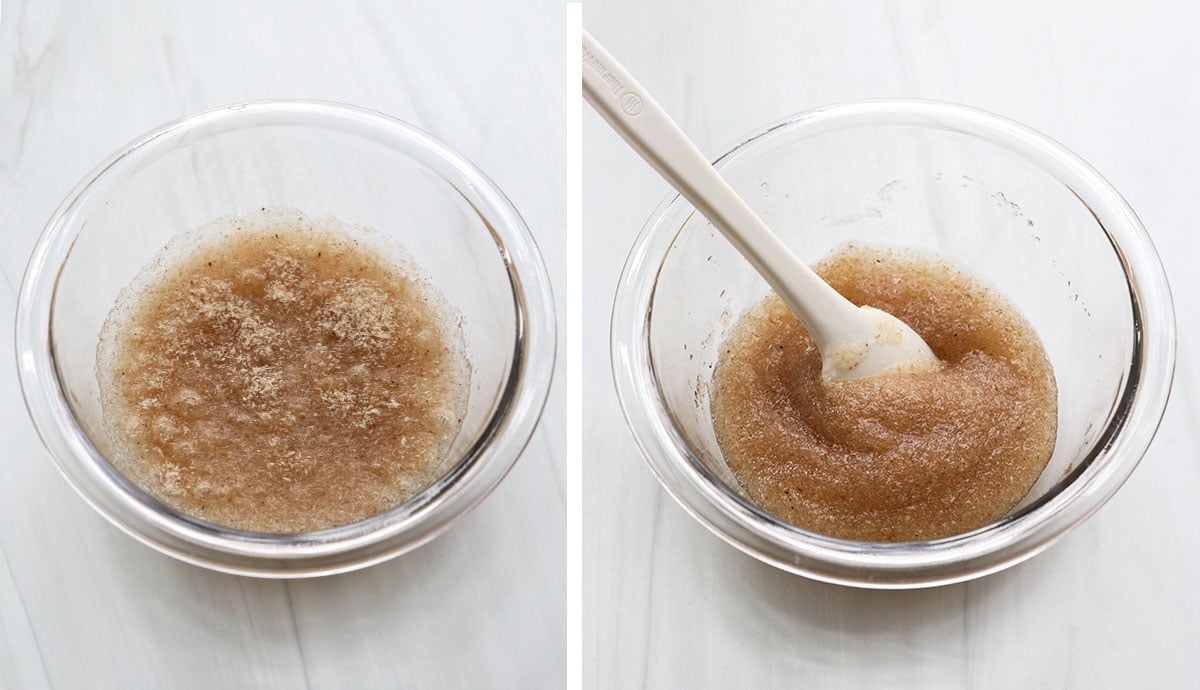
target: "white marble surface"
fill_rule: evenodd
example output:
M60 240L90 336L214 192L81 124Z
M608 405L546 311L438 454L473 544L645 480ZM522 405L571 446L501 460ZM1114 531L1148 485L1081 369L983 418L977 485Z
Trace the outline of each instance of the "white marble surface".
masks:
M276 97L333 99L378 109L424 127L472 159L505 190L533 228L556 284L563 284L565 9L559 0L403 2L162 2L143 0L98 3L4 0L0 12L0 408L0 688L358 688L435 687L562 688L565 674L564 386L556 385L541 425L520 463L491 497L447 534L416 552L358 573L308 581L272 582L216 574L161 556L117 531L85 505L57 474L28 421L18 387L11 347L16 290L36 236L56 205L93 165L143 131L186 114L232 102Z
M590 111L584 116L585 300L585 629L585 687L603 688L899 687L1200 688L1200 461L1200 432L1197 423L1200 274L1197 270L1200 178L1199 6L1194 3L1109 3L1026 0L998 3L765 0L748 4L711 0L586 0L584 23L661 101L706 152L713 154L758 125L819 104L871 97L927 97L966 103L1008 115L1047 133L1085 157L1119 188L1144 220L1164 258L1177 302L1180 351L1174 393L1158 438L1134 476L1098 514L1047 552L1017 568L969 584L912 592L871 592L814 583L759 563L727 546L687 515L659 486L641 459L621 419L608 370L608 315L622 262L638 231L667 189Z

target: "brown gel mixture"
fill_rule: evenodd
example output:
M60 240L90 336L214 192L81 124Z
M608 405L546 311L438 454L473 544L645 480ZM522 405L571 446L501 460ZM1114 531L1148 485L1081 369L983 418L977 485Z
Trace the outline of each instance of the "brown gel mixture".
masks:
M723 347L713 381L712 409L715 432L728 465L755 503L778 518L809 530L847 539L882 542L915 541L950 536L985 526L1012 510L1033 486L1052 454L1057 428L1057 392L1051 366L1033 329L1001 295L944 263L914 254L848 245L816 267L821 276L854 303L881 308L911 325L945 364L941 371L832 382L821 379L821 356L807 332L774 294L743 316Z
M416 274L339 231L348 228L328 219L317 224L296 213L266 211L244 219L225 219L173 242L119 299L102 333L98 363L106 425L117 449L116 468L145 490L184 513L236 529L281 533L302 532L348 524L393 508L435 480L443 472L442 459L463 418L469 374L457 325L440 295Z

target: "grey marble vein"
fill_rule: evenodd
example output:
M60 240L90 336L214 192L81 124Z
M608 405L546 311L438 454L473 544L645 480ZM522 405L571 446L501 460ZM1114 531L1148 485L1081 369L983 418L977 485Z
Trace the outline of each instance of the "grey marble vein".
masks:
M39 687L54 688L49 672L28 607L16 581L10 564L2 547L0 547L0 560L3 564L8 586L2 588L11 590L13 596L17 601L19 611L5 609L5 620L11 621L19 616L24 622L24 630L36 653L31 661L36 660L36 669L26 668L21 675L27 678L20 684L26 687ZM0 648L13 651L20 650L22 646L20 640L10 640L3 644ZM37 677L31 686L28 677L30 671L36 671ZM0 674L0 680L5 679L9 674ZM0 602L6 597L0 596ZM4 624L5 629L9 626ZM4 671L9 669L0 669Z

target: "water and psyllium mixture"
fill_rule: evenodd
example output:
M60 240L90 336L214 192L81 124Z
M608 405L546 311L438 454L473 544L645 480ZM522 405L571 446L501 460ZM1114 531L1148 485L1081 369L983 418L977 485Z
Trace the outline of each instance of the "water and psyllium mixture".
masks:
M941 261L913 253L848 245L817 266L818 274L855 304L875 306L907 322L926 342L944 364L938 371L839 381L821 379L822 356L800 323L774 294L744 315L724 344L713 379L712 410L715 431L726 462L753 501L773 515L808 530L852 540L888 542L925 540L954 535L987 525L1010 511L1031 489L1053 453L1057 428L1057 393L1052 368L1038 338L1028 323L1000 294Z
M248 217L223 219L172 242L120 297L104 327L97 357L105 422L117 449L116 468L145 490L183 513L235 529L279 533L303 532L347 524L386 511L416 494L444 473L444 456L463 419L470 375L458 320L441 295L412 267L357 239L353 228L329 218L314 222L297 213L265 210Z

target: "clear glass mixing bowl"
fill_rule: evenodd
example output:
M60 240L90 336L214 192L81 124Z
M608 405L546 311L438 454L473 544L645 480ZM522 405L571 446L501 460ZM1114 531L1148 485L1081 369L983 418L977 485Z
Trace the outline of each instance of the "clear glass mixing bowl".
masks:
M177 558L221 571L272 577L299 577L352 570L390 558L431 540L483 499L499 483L521 453L539 419L548 391L555 353L555 322L548 278L538 250L521 217L499 189L469 161L424 132L392 118L359 108L325 102L273 101L230 106L188 117L144 135L100 165L75 188L51 218L29 261L19 300L16 333L20 381L32 419L62 474L95 509L133 537ZM370 227L403 246L461 316L472 376L467 412L443 477L396 509L347 526L301 534L279 535L232 530L177 513L131 483L108 463L112 450L102 420L96 372L96 350L100 330L119 293L172 237L223 216L242 215L262 207L296 209L313 218L329 214L352 224Z
M993 285L1012 300L1041 336L1056 373L1059 392L1059 433L1053 457L1027 498L1005 518L976 531L935 541L891 544L857 542L827 537L779 521L750 503L725 464L713 432L709 406L709 383L719 348L740 315L768 292L766 284L719 233L682 197L669 198L652 216L629 255L616 297L612 327L612 362L619 399L639 447L663 486L697 519L728 542L767 563L820 580L876 588L921 587L966 580L1005 568L1033 556L1098 509L1133 471L1153 437L1167 402L1174 367L1175 329L1172 302L1163 267L1141 223L1114 188L1081 159L1043 135L1009 120L966 107L920 101L873 101L827 107L790 117L750 136L717 159L722 175L802 259L815 262L846 241L932 250Z

